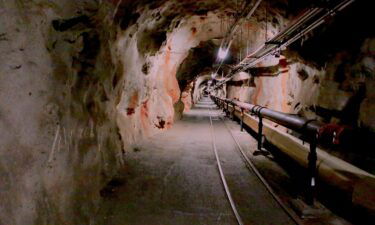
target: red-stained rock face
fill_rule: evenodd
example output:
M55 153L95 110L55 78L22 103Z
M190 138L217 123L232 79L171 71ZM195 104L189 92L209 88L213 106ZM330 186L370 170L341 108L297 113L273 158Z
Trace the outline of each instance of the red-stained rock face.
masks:
M135 91L132 96L131 96L129 100L128 107L126 109L128 117L129 116L135 113L135 108L139 107L138 106L138 93L139 92Z
M123 93L120 102L117 107L118 113L118 124L120 128L120 132L125 145L129 145L136 142L149 135L172 126L175 118L174 106L181 99L185 106L183 110L187 110L192 106L191 89L181 93L178 80L176 76L181 64L189 54L189 50L198 46L203 42L223 35L224 30L217 25L224 24L219 17L223 15L220 10L213 12L209 12L202 20L201 16L187 15L182 23L181 18L174 21L169 21L170 25L166 26L167 21L163 18L153 17L155 10L147 10L143 13L150 16L139 17L136 25L129 26L129 29L118 35L113 51L124 69L123 76ZM158 34L167 29L164 40L160 40L158 48L149 49L144 46L156 46L152 40L146 37L153 37L155 32ZM164 6L167 14L173 12L167 7L173 7L167 4ZM140 101L144 102L147 101L147 107L140 105ZM132 90L139 90L136 98ZM191 78L186 78L187 82L192 82ZM194 77L196 75L192 74L188 76ZM229 20L225 24L229 26ZM150 44L146 43L150 40ZM143 67L147 64L147 68Z
M190 82L186 88L184 90L181 95L181 100L184 104L184 112L188 112L191 108L193 104L193 98L192 100L193 90L194 82Z

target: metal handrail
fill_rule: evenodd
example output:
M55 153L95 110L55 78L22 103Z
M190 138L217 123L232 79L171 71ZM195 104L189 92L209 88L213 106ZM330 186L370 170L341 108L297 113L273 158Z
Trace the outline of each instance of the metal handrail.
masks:
M237 107L245 112L249 112L252 114L259 115L271 121L304 135L313 138L317 138L317 134L319 133L321 129L328 125L327 124L320 122L316 120L306 119L308 118L301 117L295 114L291 114L280 112L273 110L261 106L229 99L225 98L221 98L216 96L211 95L212 98L214 98L215 102L220 101L223 103L230 104ZM342 129L346 129L348 127L342 126ZM334 143L333 139L330 144ZM334 136L336 134L330 134ZM324 134L327 135L327 133Z
M293 130L300 131L304 128L304 129L310 133L317 132L321 126L316 121L309 123L306 122L310 121L306 119L293 114L290 114L279 112L263 107L259 110L256 110L261 106L248 103L244 103L239 101L214 96L212 97L216 99L232 105L236 106L245 112L249 112L252 114L256 114L260 113L263 117L288 128Z
M329 132L326 132L325 128L328 124L321 123L315 120L310 120L306 118L300 117L294 114L288 114L269 109L261 106L248 103L245 103L225 98L221 98L213 95L210 96L218 106L224 109L227 115L234 119L234 112L237 106L240 110L241 114L241 131L243 126L244 112L249 112L254 115L258 116L258 131L257 138L258 144L257 149L260 153L264 152L262 147L263 143L263 118L265 118L276 123L293 130L303 135L310 144L310 150L308 156L308 168L310 180L309 185L309 190L307 193L306 202L311 205L314 205L315 188L317 164L317 144L319 140L327 140L327 138L321 137L318 135L324 135L329 137L333 145L335 142L335 138L339 138L338 135L334 129L328 129ZM348 128L344 126L337 126L342 130ZM232 105L232 112L229 111L229 106ZM322 132L323 129L325 132Z

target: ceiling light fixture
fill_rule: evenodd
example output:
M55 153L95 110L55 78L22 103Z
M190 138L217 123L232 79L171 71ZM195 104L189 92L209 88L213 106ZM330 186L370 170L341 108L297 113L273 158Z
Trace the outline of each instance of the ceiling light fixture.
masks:
M218 58L222 60L223 60L227 57L229 49L229 48L224 49L221 47L220 46L218 53Z

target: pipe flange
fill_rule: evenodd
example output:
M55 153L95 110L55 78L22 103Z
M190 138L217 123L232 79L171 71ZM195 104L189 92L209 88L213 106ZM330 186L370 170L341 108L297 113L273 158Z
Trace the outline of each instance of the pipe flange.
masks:
M262 117L260 113L262 109L267 108L265 107L260 106L257 108L257 112L256 112L258 117Z

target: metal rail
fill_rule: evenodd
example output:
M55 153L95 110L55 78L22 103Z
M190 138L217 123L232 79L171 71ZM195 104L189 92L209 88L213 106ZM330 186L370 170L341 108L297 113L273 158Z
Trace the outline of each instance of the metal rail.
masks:
M241 155L245 163L247 168L251 171L255 173L255 174L258 178L263 184L267 190L284 211L296 224L301 225L303 224L301 220L290 210L278 196L276 193L259 171L246 154L244 150L239 143L230 129L225 122L223 118L220 118L229 133L236 144L237 148ZM243 124L243 119L241 119L241 130L242 132ZM242 113L241 116L243 115Z
M210 131L211 129L211 132L213 148L217 164L221 180L229 202L232 210L237 221L238 225L244 225L244 224L235 204L230 191L226 180L223 171L221 164L219 155L217 149L216 144L216 140L214 131L213 124L211 116L211 110L209 107Z
M259 114L263 118L265 118L302 134L307 136L317 134L319 130L324 124L319 122L315 120L309 120L305 118L297 116L298 115L284 113L276 111L257 105L250 104L224 98L220 98L215 96L211 96L216 103L220 102L228 104L226 106L230 105L237 106L240 110L249 112L258 116Z
M239 152L247 168L251 172L255 173L255 174L263 185L264 185L267 190L284 211L290 218L292 220L298 225L303 225L302 221L289 209L278 196L266 180L247 156L239 143L225 122L224 119L219 116L220 119L223 124L233 140L236 144L237 148L236 148ZM209 108L209 113L210 125L212 140L213 147L221 180L225 191L233 212L239 225L243 225L243 222L235 204L225 178L216 145L216 140L214 132L214 127L213 125L211 111L212 113L212 108ZM242 130L242 123L241 128Z

